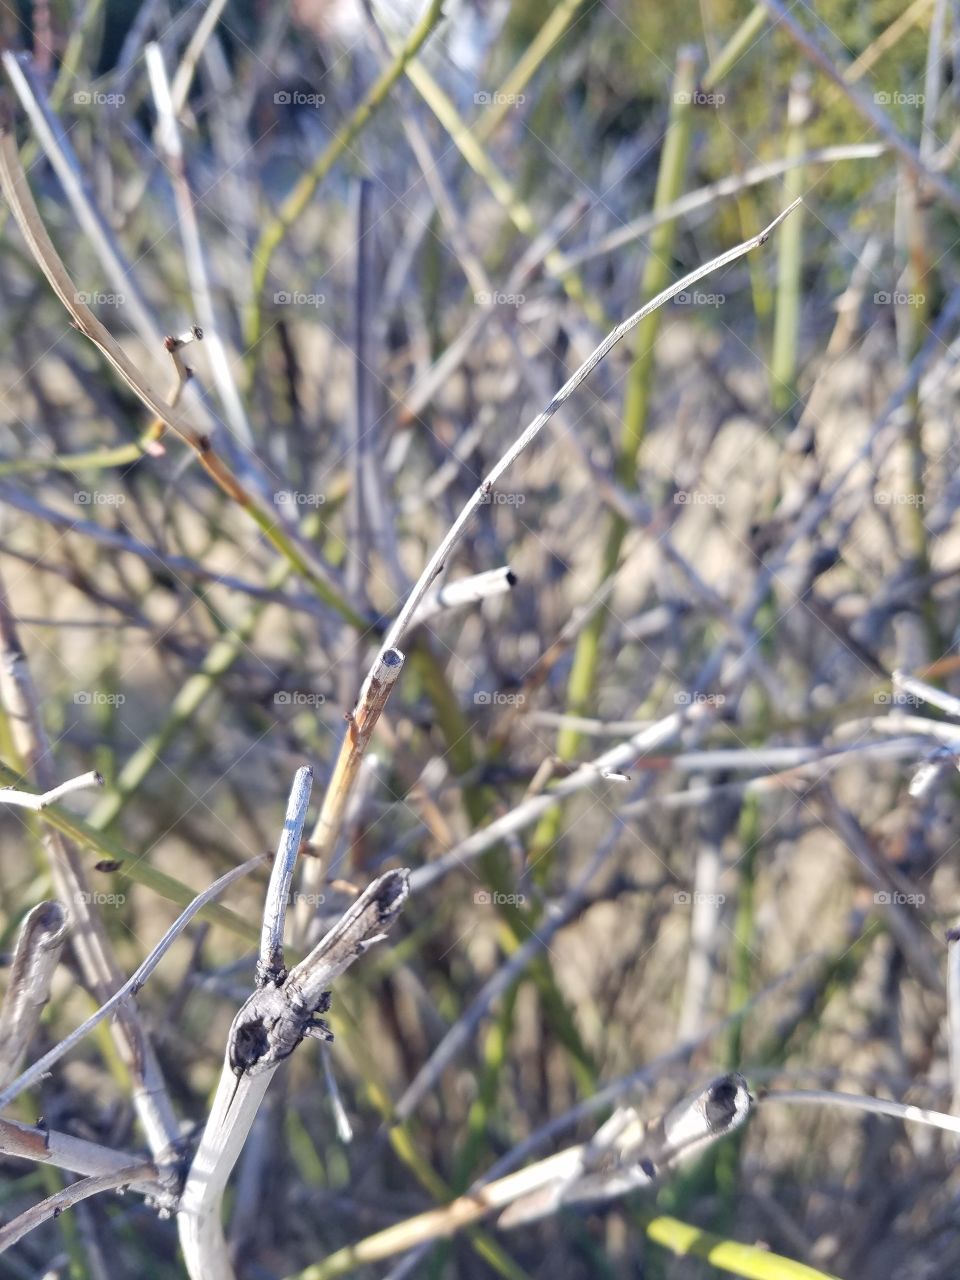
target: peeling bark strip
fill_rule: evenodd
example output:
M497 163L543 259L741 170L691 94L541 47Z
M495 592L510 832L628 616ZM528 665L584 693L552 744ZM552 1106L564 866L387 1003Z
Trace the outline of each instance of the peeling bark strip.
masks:
M67 935L67 916L61 904L55 901L44 901L32 909L20 927L4 1000L0 1009L0 1086L4 1085L17 1073L43 1009L49 999L51 982Z
M498 1226L507 1228L530 1222L567 1204L599 1203L655 1183L682 1161L687 1160L741 1126L750 1114L752 1100L745 1078L736 1072L713 1080L703 1091L687 1096L662 1115L646 1123L633 1107L620 1107L581 1150L568 1170L537 1191L517 1199L499 1217ZM549 1168L552 1161L546 1160L542 1167ZM492 1184L487 1193L502 1184Z

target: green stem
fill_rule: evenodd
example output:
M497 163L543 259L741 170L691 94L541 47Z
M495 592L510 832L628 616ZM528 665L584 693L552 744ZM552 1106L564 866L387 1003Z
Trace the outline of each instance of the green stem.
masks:
M54 803L43 808L37 815L42 822L59 831L80 846L89 848L110 864L110 874L116 874L120 879L145 886L176 905L186 907L195 900L198 892L174 877L158 871L142 858L135 857L120 843ZM199 914L200 918L227 928L249 944L259 945L260 930L228 909L214 903L204 907ZM0 786L22 786L22 773L0 759Z
M356 108L346 123L312 167L300 178L275 215L263 230L253 253L252 299L245 322L245 340L249 350L254 351L262 335L262 299L272 258L294 222L302 215L318 187L382 105L410 62L423 46L441 15L443 0L431 0L430 4L389 67L380 76Z
M770 376L773 407L778 414L790 414L797 402L795 380L797 371L801 298L801 275L803 256L803 205L789 222L779 230L778 275ZM806 148L806 125L812 110L807 73L803 72L794 77L788 107L788 129L785 151L788 158L793 159L803 155ZM787 172L784 178L785 199L792 200L803 194L806 185L805 170L798 166Z
M806 1265L770 1252L764 1248L724 1239L671 1217L662 1216L650 1220L645 1227L648 1238L679 1256L696 1257L708 1262L715 1268L749 1280L836 1280L836 1278Z
M654 211L659 212L675 201L682 191L691 135L696 85L697 60L693 51L687 47L678 53L669 120L656 184ZM617 478L624 487L633 489L647 422L655 340L663 315L659 310L646 317L637 327L636 356L629 377L624 410L624 425L616 465ZM567 714L582 715L590 708L608 610L603 606L595 612L578 637L567 686L566 705ZM652 233L641 289L644 296L656 296L670 281L676 219L662 221ZM563 820L562 806L556 806L541 818L532 838L531 855L541 881L547 876ZM610 520L598 586L599 591L616 572L629 525L615 513ZM557 753L563 761L574 759L582 737L578 730L564 727L558 735Z

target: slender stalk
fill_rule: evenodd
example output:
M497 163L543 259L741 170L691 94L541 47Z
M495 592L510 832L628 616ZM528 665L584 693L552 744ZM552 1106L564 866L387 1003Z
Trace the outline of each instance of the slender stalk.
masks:
M45 1222L61 1215L63 1211L88 1198L106 1191L123 1188L141 1179L152 1170L151 1163L140 1160L112 1173L91 1176L75 1182L19 1215L0 1228L0 1254Z
M41 794L10 789L0 789L0 804L31 809L38 812L67 795L92 786L102 787L104 781L102 776L93 770L89 772L69 780Z
M639 1188L649 1188L683 1162L739 1128L750 1113L750 1096L741 1077L733 1075L720 1078L704 1089L683 1099L662 1116L645 1123L632 1107L621 1108L604 1124L590 1142L570 1147L533 1165L477 1187L450 1203L402 1222L335 1253L319 1265L305 1269L296 1280L329 1280L361 1266L408 1250L430 1240L447 1237L497 1211L499 1227L506 1229L554 1212L563 1204L609 1200Z
M421 18L399 50L391 66L381 74L329 145L309 170L300 178L275 215L265 226L252 254L253 270L252 302L245 320L244 333L246 345L254 354L262 336L262 299L272 260L280 244L313 198L317 187L327 176L342 156L346 154L369 121L382 106L409 63L423 47L441 16L443 0L431 0Z
M304 939L315 909L311 904L321 888L364 754L391 692L399 677L404 661L404 654L393 647L379 654L363 687L355 708L348 716L346 730L310 841L314 855L306 865L303 878L302 891L295 917L295 932L298 939Z
M80 331L98 347L108 362L160 422L173 431L192 449L201 466L228 497L249 514L271 544L289 561L327 604L358 629L366 630L369 624L341 596L335 585L330 582L324 568L310 558L261 500L246 489L214 447L210 437L196 428L176 405L167 402L138 369L84 301L67 272L43 224L21 165L9 123L0 122L0 184L32 255Z
M948 933L946 967L948 1060L952 1091L951 1106L954 1113L960 1113L960 928L954 926Z
M718 1270L734 1274L746 1280L837 1280L837 1278L805 1264L772 1253L761 1247L727 1240L671 1217L663 1216L654 1218L647 1222L645 1229L648 1238L680 1257L693 1257L702 1259Z
M803 217L801 213L780 230L779 240L777 287L770 375L774 411L781 415L793 411L797 403L795 380L797 368L801 303L801 275L803 259ZM805 153L806 127L813 113L810 75L803 71L795 74L791 83L787 114L785 158L797 160ZM786 172L784 184L786 194L792 198L801 196L806 186L805 169L798 164Z
M9 1119L0 1119L0 1154L54 1166L59 1169L86 1175L96 1175L125 1169L137 1160L137 1155L111 1148L44 1127L25 1125ZM148 1176L131 1183L138 1192L154 1196L160 1190L155 1168Z
M93 829L89 824L55 804L50 804L39 810L44 823L80 847L88 848L100 856L101 861L95 865L95 871L114 873L131 882L143 885L167 900L182 907L190 906L196 896L195 891L178 879L154 868L142 857L136 857L112 837ZM249 944L256 945L259 935L256 929L231 911L212 902L203 908L201 918L225 928ZM19 780L22 774L0 759L0 779Z
M691 138L694 96L697 85L697 53L689 47L678 52L668 127L661 156L654 201L654 215L680 198ZM616 462L616 478L628 491L636 488L636 474L648 418L655 343L660 321L659 313L650 313L639 326L635 343L636 354L629 374L624 409L624 424ZM585 714L590 708L608 612L605 605L595 611L578 637L566 689L565 710L575 716ZM641 286L643 295L657 294L666 287L671 270L676 221L672 219L660 221L653 231ZM597 590L615 575L629 526L624 516L612 514L607 532ZM541 874L547 874L562 821L562 810L554 809L542 820L533 836L533 857L541 864ZM580 734L566 727L558 733L556 753L562 761L574 758L580 743Z
M101 916L94 906L85 871L75 845L49 827L44 834L44 844L58 900L66 908L71 928L70 943L84 981L98 1003L104 1003L122 983L122 973L116 961ZM174 1175L175 1146L180 1132L160 1067L136 1007L125 1004L111 1027L115 1044L133 1081L133 1100L153 1155L169 1189ZM38 700L3 583L0 578L0 700L9 719L16 748L40 787L49 792L55 785L53 759L43 726Z
M186 269L197 318L204 331L205 341L209 348L211 372L231 428L248 448L253 444L253 436L227 353L219 332L195 209L196 202L188 182L177 114L160 46L152 41L145 48L145 59L157 115L156 138L165 160L174 195ZM197 36L212 16L214 24L218 16L218 4L212 4L198 26Z
M960 190L937 170L925 164L912 144L899 133L873 97L862 92L848 81L849 64L836 64L816 37L805 29L794 17L794 10L789 10L778 0L761 0L771 15L775 16L777 29L787 34L805 57L828 76L867 123L878 132L890 148L896 151L919 181L956 213L960 211ZM805 13L811 16L815 27L823 33L823 27L809 9Z
M174 941L205 906L235 882L263 863L263 857L252 859L228 872L199 894L166 932L132 976L118 987L83 1024L61 1040L10 1084L0 1091L0 1110L38 1081L78 1043L111 1014L118 1010L121 1017L124 1011L134 1009L133 1000Z

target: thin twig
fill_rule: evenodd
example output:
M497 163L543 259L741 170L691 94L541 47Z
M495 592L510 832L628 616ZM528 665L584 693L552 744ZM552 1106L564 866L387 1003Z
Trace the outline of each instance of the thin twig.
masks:
M272 869L264 910L259 958L257 968L257 978L259 986L268 981L280 982L286 976L283 961L283 930L290 892L312 788L313 772L309 767L301 767L297 772L290 792L284 824Z
M765 1105L772 1103L784 1103L829 1106L888 1116L909 1122L922 1124L960 1135L960 1117L886 1099L820 1090L763 1090L758 1092L757 1101Z
M476 604L490 598L510 591L516 585L517 577L507 565L500 568L486 571L450 582L446 582L425 596L411 622L411 626L420 625L443 612Z
M302 892L295 916L295 936L301 940L306 939L310 922L315 914L314 902L318 894L341 828L351 792L372 734L402 669L405 657L398 649L386 648L378 655L353 712L347 714L347 726L310 841L313 856L306 865L302 883Z
M83 1200L106 1191L124 1188L141 1178L152 1170L150 1162L140 1161L113 1173L98 1175L81 1179L30 1208L0 1228L0 1254L5 1251L33 1230Z
M220 333L216 318L195 210L195 202L190 189L185 167L176 107L172 98L160 46L152 41L145 47L145 59L158 120L156 134L158 145L164 157L173 189L184 253L184 261L197 315L204 330L206 343L210 350L210 367L230 426L246 446L253 445L253 435ZM201 21L201 27L218 6L214 3Z
M133 1007L131 998L137 994L171 945L203 907L215 899L232 884L264 863L266 857L260 856L232 869L199 894L171 926L130 978L117 990L82 1024L41 1057L0 1093L0 1109L4 1108L15 1098L46 1074L51 1066L63 1057L97 1025L117 1008L129 1009Z
M268 511L259 496L248 491L215 448L209 434L199 430L176 405L171 405L141 373L79 295L42 222L19 158L15 140L8 121L0 121L0 185L34 259L80 331L98 347L108 362L160 422L167 426L193 450L200 465L229 497L251 515L264 534L281 553L307 579L325 602L362 631L368 623L344 601L325 569L303 546L297 534L281 525L275 511Z
M535 439L546 424L618 343L647 316L710 273L728 265L766 242L772 232L800 203L799 199L783 211L760 233L691 272L664 290L616 327L580 366L556 394L548 405L528 426L489 472L470 498L433 554L384 639L378 658L399 645L426 592L440 573L478 510L487 503L497 481ZM368 685L374 678L375 664L367 678ZM363 701L365 689L359 701Z
M64 1170L85 1175L97 1175L114 1173L135 1163L138 1157L131 1153L110 1148L45 1127L25 1125L12 1120L0 1118L0 1154L51 1165ZM152 1168L149 1175L131 1184L138 1193L156 1197L161 1191L156 1169Z
M377 1261L431 1240L449 1236L497 1210L503 1210L497 1224L506 1229L558 1208L563 1204L610 1199L640 1187L651 1187L684 1160L740 1127L750 1113L751 1098L743 1078L734 1074L714 1080L707 1088L685 1098L664 1115L644 1125L634 1108L625 1108L610 1118L590 1142L566 1149L533 1165L477 1188L452 1203L411 1218L344 1249L304 1273L304 1280L337 1275L357 1266Z
M729 175L694 191L687 193L660 209L638 217L579 250L563 254L560 262L565 270L575 270L587 262L616 251L632 243L664 223L708 207L718 200L771 180L795 169L821 164L837 164L848 160L877 159L887 153L887 147L878 143L860 143L826 147L752 166L739 174Z
M43 837L58 901L66 908L71 928L71 945L85 983L98 1003L106 1002L123 981L103 924L93 902L77 847L55 830L47 827ZM175 1175L175 1149L179 1134L177 1122L157 1059L136 1008L126 1003L113 1026L114 1039L133 1080L133 1098L152 1154L171 1190ZM33 778L45 791L54 789L53 756L46 738L37 695L20 642L4 584L0 576L0 695L12 732L14 744Z
M925 165L915 148L895 128L873 98L867 96L848 81L845 66L838 67L817 39L803 28L793 15L779 0L761 0L767 9L777 20L777 28L786 32L805 56L828 76L862 117L881 134L888 146L900 156L912 173L956 212L960 212L960 191L939 173ZM822 29L822 24L812 15L817 26Z
M104 783L102 775L95 771L89 772L67 781L41 794L22 791L11 788L0 788L0 804L28 808L34 811L39 811L63 797L76 791L90 787L102 787Z
M960 1114L960 928L955 926L947 933L946 981L947 1001L947 1039L949 1072L952 1089L951 1107L955 1114Z

